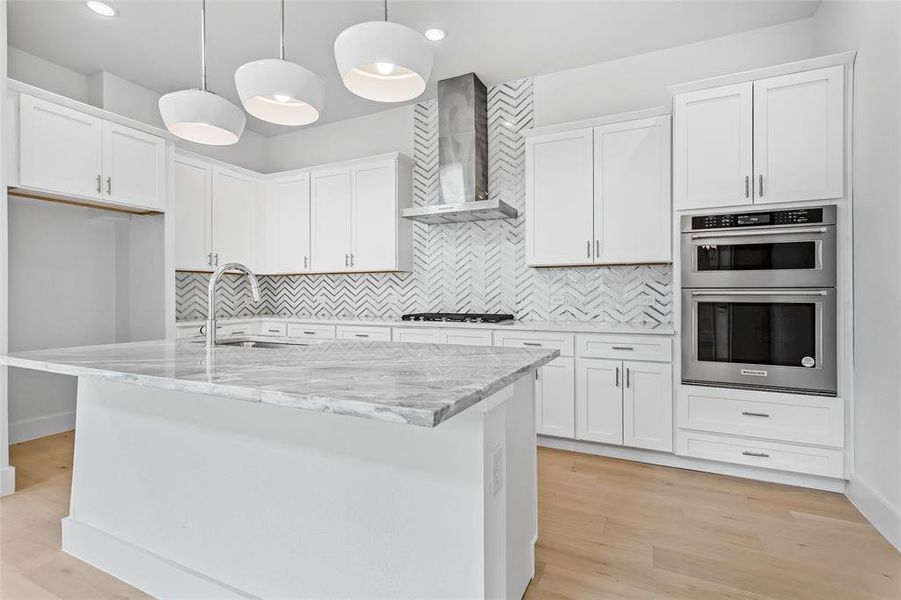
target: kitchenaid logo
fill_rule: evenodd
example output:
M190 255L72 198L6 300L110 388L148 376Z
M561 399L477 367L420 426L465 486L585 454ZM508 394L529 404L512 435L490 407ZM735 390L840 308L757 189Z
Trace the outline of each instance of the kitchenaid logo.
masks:
M745 369L741 369L740 372L743 375L766 377L769 373L765 370Z

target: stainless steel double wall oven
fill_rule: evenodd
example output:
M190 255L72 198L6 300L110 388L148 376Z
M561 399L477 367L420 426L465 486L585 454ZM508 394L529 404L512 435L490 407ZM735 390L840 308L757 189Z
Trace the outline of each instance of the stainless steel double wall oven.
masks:
M684 383L733 387L744 387L832 395L836 393L836 255L835 206L815 208L682 217L681 238L683 320L682 379Z

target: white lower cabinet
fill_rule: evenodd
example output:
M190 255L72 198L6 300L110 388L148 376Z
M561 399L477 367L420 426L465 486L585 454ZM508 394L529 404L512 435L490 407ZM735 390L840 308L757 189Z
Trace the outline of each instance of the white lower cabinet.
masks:
M439 343L454 345L491 346L493 343L493 336L491 330L472 330L443 328L439 330Z
M575 432L574 379L574 359L570 357L559 357L536 371L535 398L536 422L537 433L560 437L572 438Z
M336 339L336 329L335 325L330 325L303 323L289 323L287 327L287 333L288 337L305 338L332 339Z
M439 330L435 329L412 327L405 328L399 327L395 327L392 331L392 340L396 342L421 343L439 343Z
M578 358L576 368L576 439L672 452L672 368L670 364L660 363Z
M625 387L623 391L623 444L632 447L671 452L673 448L673 391L672 368L670 364L628 361L623 363L625 371Z
M622 381L622 361L577 358L576 363L576 439L614 444L623 444L623 402L621 385Z

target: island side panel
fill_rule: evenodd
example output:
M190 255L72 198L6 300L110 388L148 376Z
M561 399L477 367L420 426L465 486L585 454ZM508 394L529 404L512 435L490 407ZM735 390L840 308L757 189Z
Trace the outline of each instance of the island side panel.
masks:
M226 590L266 597L361 597L375 594L393 597L482 597L487 590L511 589L492 580L489 564L506 563L494 542L486 542L487 522L497 526L496 505L506 512L516 470L506 465L508 482L489 506L486 486L489 453L508 436L507 402L492 406L490 399L432 429L143 387L137 385L80 378L72 498L64 550L84 554L84 529L102 532L155 560L162 559L181 576L193 574ZM141 580L129 565L94 553L90 562L159 596L171 591L179 578L158 576ZM517 412L531 411L531 387L514 384ZM504 553L512 539L505 520ZM534 444L534 424L529 420L530 435Z

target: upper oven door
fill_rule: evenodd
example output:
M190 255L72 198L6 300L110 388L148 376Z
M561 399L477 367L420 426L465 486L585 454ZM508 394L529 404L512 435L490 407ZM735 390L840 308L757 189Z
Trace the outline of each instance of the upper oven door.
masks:
M744 230L697 231L682 233L682 288L783 287L834 287L836 282L835 267L835 227L831 225L817 226L760 228Z

